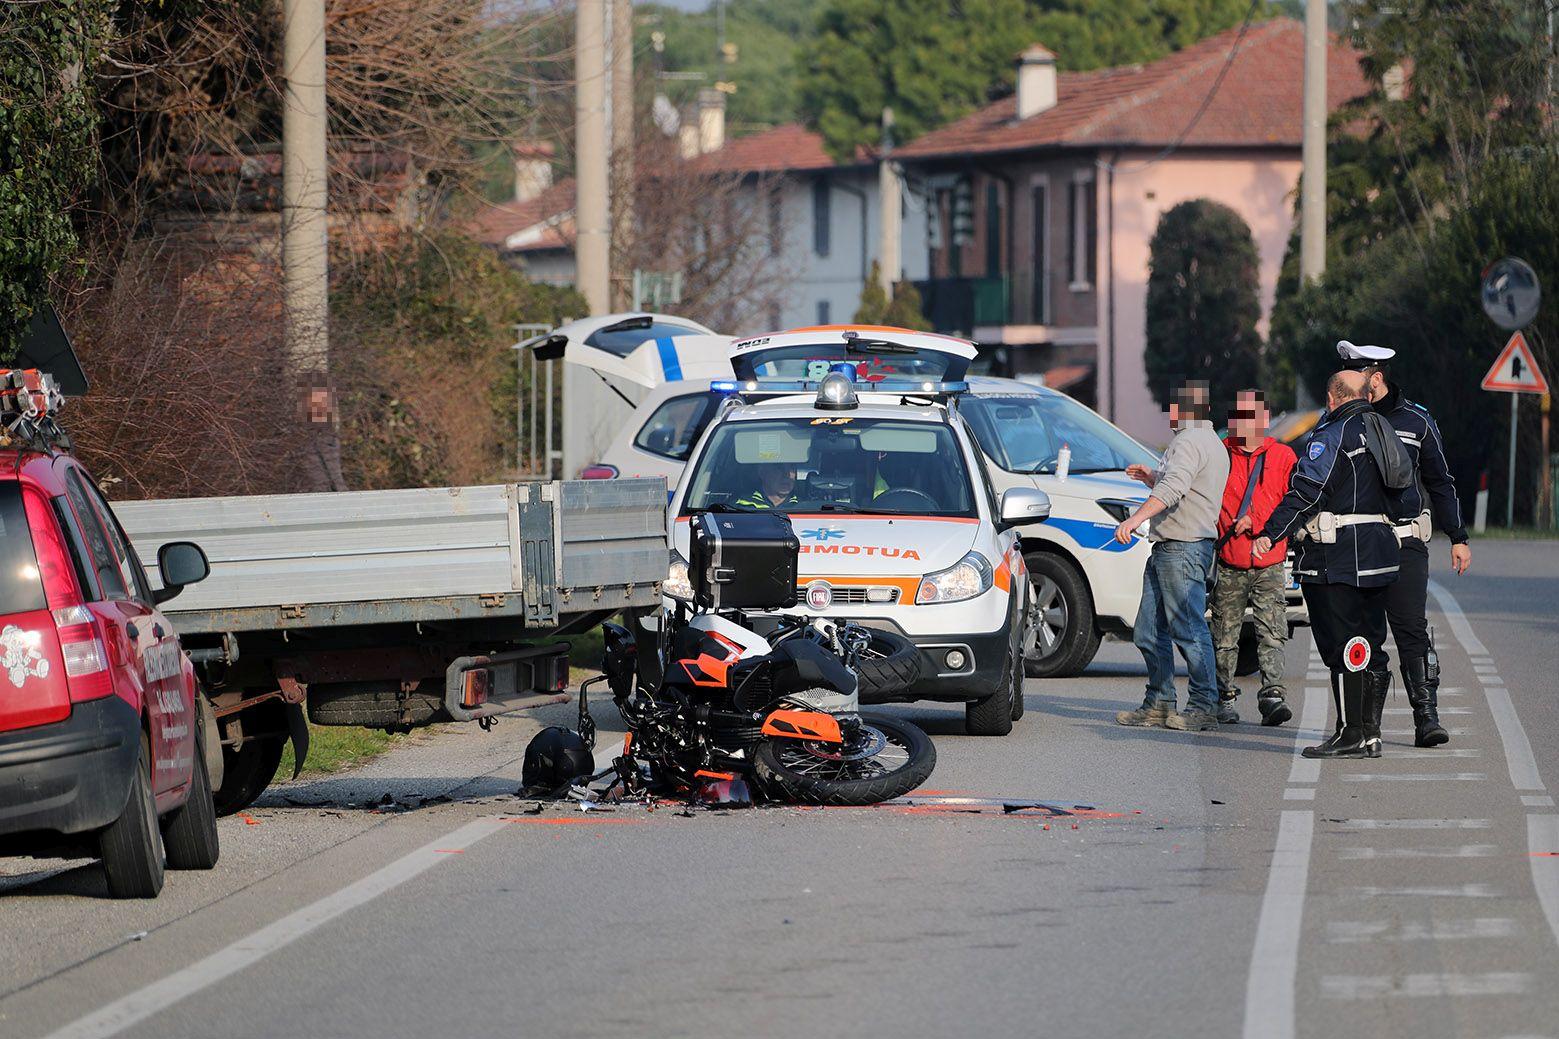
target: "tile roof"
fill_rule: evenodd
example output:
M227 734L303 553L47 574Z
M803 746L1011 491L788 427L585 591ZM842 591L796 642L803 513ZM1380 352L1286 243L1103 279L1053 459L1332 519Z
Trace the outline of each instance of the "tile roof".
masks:
M692 160L697 168L714 172L739 173L764 173L801 172L831 168L840 165L826 152L821 135L797 123L790 123L750 135L728 139L723 148ZM859 161L867 161L866 153L857 155Z
M466 225L468 233L480 243L504 249L510 236L537 229L516 251L571 247L573 236L572 212L575 205L575 182L573 178L566 178L545 189L533 198L522 202L484 203L477 213Z
M1161 146L1173 143L1207 95L1232 50L1238 28L1214 35L1152 63L1058 75L1056 106L1024 120L1015 120L1016 98L1009 95L901 147L896 153L902 159L1071 146ZM1300 146L1302 127L1303 25L1294 19L1280 18L1250 26L1216 95L1183 144L1196 147ZM1331 110L1371 89L1359 66L1360 54L1334 36L1328 49L1328 104Z

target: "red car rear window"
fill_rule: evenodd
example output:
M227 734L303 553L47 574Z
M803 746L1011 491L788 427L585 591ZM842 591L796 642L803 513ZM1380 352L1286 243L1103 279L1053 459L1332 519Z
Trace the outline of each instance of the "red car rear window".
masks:
M13 614L44 609L46 601L20 487L15 480L0 481L0 614Z

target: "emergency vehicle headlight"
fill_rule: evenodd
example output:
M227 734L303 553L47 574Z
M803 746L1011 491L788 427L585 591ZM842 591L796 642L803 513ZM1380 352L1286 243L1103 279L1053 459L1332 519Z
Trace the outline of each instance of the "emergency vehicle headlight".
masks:
M945 570L925 576L920 583L915 600L917 604L949 603L972 599L989 590L993 584L994 572L991 562L978 552L970 552L960 562Z
M693 593L690 581L688 562L673 550L671 557L667 577L663 583L662 590L664 594L681 599L692 599Z
M823 410L845 410L857 408L858 402L853 381L841 372L831 371L820 382L816 400L816 407Z

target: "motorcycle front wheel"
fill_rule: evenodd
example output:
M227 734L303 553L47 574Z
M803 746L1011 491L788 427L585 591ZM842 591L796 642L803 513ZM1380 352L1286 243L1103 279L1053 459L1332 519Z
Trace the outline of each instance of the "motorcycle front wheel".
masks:
M906 794L923 783L934 770L936 755L931 739L915 725L882 715L863 714L856 738L844 746L784 738L764 740L753 750L755 773L766 794L772 799L801 804L852 806L875 804Z

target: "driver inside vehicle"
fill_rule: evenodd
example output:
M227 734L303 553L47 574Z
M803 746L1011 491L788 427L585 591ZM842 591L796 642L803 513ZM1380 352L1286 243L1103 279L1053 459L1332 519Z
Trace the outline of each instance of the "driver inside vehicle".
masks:
M770 509L797 504L798 500L793 492L796 484L795 469L788 465L772 463L759 466L758 472L758 487L734 501L737 506L756 509Z

